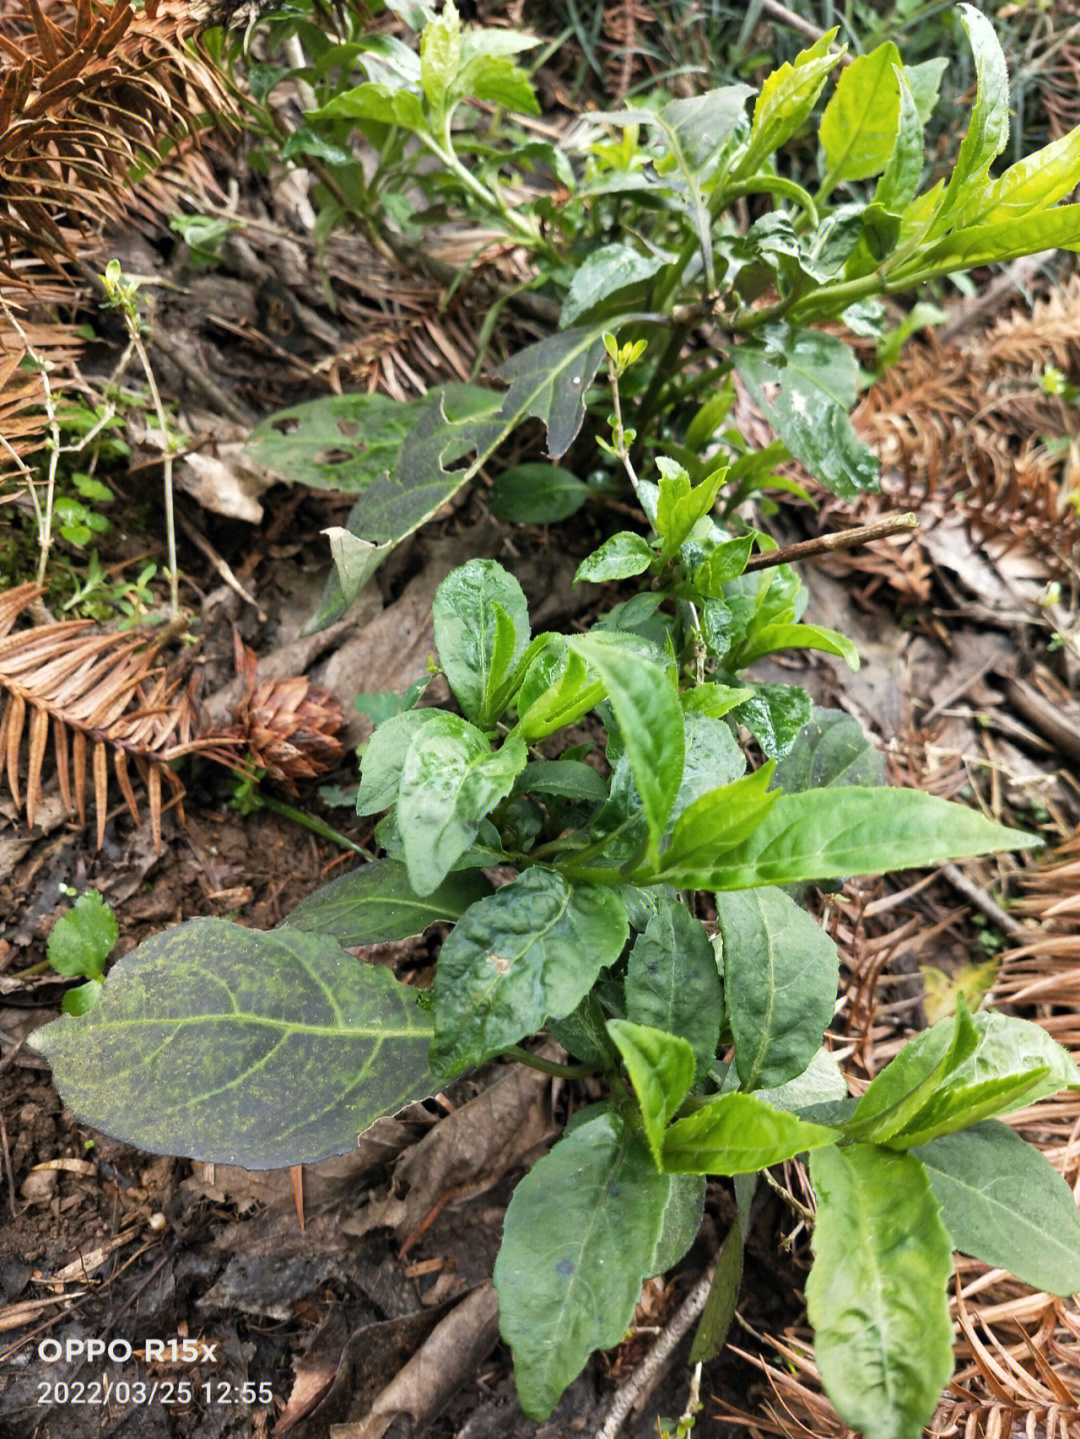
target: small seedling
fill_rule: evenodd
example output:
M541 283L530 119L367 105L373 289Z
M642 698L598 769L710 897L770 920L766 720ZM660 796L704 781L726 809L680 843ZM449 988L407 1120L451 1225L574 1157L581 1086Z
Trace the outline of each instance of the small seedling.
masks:
M101 990L105 963L119 938L119 929L114 912L97 890L88 890L78 895L73 906L56 922L47 940L48 962L56 972L66 977L84 976L87 982L65 993L62 1003L63 1012L71 1015L85 1014L95 1003ZM76 891L65 885L60 885L61 894L75 895Z

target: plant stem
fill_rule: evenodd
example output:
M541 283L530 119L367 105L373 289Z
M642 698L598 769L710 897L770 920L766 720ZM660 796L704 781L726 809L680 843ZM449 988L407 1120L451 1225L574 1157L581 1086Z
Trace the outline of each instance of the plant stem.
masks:
M256 809L268 810L303 826L313 833L369 860L373 860L375 856L371 851L358 844L318 818L272 796L264 794L255 787L245 797L246 802Z
M52 521L57 471L61 445L54 398L46 363L35 351L25 329L1 294L0 305L8 321L22 342L26 355L36 367L41 380L44 406L48 420L49 438L47 445L49 455L44 511L41 506L28 470L22 465L38 530L39 559L36 580L38 587L44 588L48 559L52 544Z
M746 564L744 573L788 563L798 562L817 555L841 551L900 532L916 529L919 522L916 514L908 512L888 517L873 523L781 547L769 552L753 555Z
M601 1072L603 1067L598 1064L588 1064L566 1065L536 1055L520 1046L515 1045L501 1051L502 1055L543 1073L563 1079L575 1079L589 1076Z
M138 314L132 314L125 305L122 312L132 342L146 378L163 442L163 475L167 554L169 569L170 599L170 617L174 620L180 616L173 480L173 459L171 438L166 414L147 351L140 332Z

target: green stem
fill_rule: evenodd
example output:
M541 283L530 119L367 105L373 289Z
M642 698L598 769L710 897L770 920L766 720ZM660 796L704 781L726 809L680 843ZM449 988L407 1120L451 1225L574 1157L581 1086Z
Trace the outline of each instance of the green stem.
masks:
M801 186L789 179L779 176L760 174L746 180L732 183L721 192L722 200L719 209L725 208L731 201L753 193L767 193L779 195L794 201L805 211L812 226L816 228L819 222L818 211L813 197Z
M514 1045L500 1052L504 1056L545 1074L564 1079L578 1079L602 1072L604 1066L597 1064L588 1064L566 1065L536 1055L520 1046Z
M358 844L321 820L289 804L254 789L245 798L254 808L268 810L303 826L313 833L369 860L373 860L375 856L371 851Z

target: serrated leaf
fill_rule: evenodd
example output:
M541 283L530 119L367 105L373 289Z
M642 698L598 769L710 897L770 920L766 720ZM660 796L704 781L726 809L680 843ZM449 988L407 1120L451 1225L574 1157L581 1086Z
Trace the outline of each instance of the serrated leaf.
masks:
M486 499L489 510L498 518L516 523L553 524L567 518L578 511L588 498L589 488L571 472L561 467L541 462L532 462L513 467L497 477Z
M1080 250L1080 204L1070 204L990 224L981 224L958 230L934 244L919 250L917 263L920 271L933 267L940 271L974 268L983 264L1000 263L1045 249ZM898 279L904 271L896 271Z
M677 691L664 665L607 641L597 633L568 640L569 647L578 654L600 675L620 731L653 845L657 844L664 831L681 783L685 750L684 727Z
M97 890L88 890L78 896L70 909L58 919L48 937L46 946L49 963L56 972L65 976L81 975L93 980L101 978L105 962L119 938L119 929L115 914Z
M623 531L610 536L600 547L581 562L575 574L574 583L586 582L601 583L635 576L647 570L655 559L654 551L643 537L633 532Z
M541 651L528 668L515 701L520 716L516 732L531 743L572 723L597 705L604 696L604 682L589 672L584 660L561 639Z
M519 582L494 560L474 559L452 571L436 590L432 610L435 643L446 678L466 717L485 729L492 728L506 707L513 671L528 645L530 634L528 604Z
M516 1385L523 1410L533 1418L545 1419L593 1350L612 1346L621 1339L632 1316L655 1253L670 1192L670 1177L658 1172L642 1139L625 1134L623 1123L615 1114L604 1113L568 1133L518 1184L505 1217L503 1242L495 1265L494 1284L499 1296L501 1335L513 1350Z
M1080 1290L1080 1214L1070 1188L1042 1153L1004 1124L992 1120L932 1141L912 1152L923 1163L954 1247L992 1266L1007 1269L1027 1284L1047 1293L1069 1295Z
M824 793L815 789L794 795L781 795L753 832L718 858L712 867L696 868L673 881L687 887L728 890L926 867L955 858L1039 844L1038 837L992 823L973 810L914 790L836 787Z
M368 82L355 88L341 92L323 106L307 113L310 120L333 120L337 119L371 121L404 128L417 133L426 133L428 126L420 98L410 90L394 88L379 82Z
M977 90L966 133L960 147L947 189L934 222L934 231L940 230L946 224L948 215L981 189L992 163L1005 148L1009 137L1009 99L1007 66L997 35L987 18L971 4L961 4L957 7L972 49L976 71Z
M777 1164L802 1152L837 1143L840 1137L838 1130L806 1122L745 1093L729 1093L707 1103L668 1127L663 1140L663 1167L670 1172L728 1175L747 1174Z
M841 70L836 87L822 115L819 136L827 167L826 183L830 191L836 183L866 179L882 172L895 148L900 110L900 94L896 76L901 56L894 42L886 41L867 54L856 57L849 66Z
M575 271L562 307L559 324L562 330L571 325L618 292L653 277L668 261L661 254L644 254L626 242L617 242L594 249Z
M768 156L777 150L800 129L809 117L831 71L841 58L841 52L830 53L830 47L837 33L835 26L797 56L793 63L786 62L768 75L763 83L754 108L751 133L746 152L735 173L737 178L754 174Z
M885 757L870 742L858 721L843 711L815 707L811 721L800 730L788 753L777 765L775 779L776 786L787 793L837 786L877 786L884 782Z
M283 927L331 936L344 947L371 945L420 935L430 924L443 920L457 921L470 905L493 892L491 884L477 872L452 874L426 898L416 895L408 881L405 866L390 859L377 859L320 887L289 913Z
M781 1086L804 1071L820 1048L823 1034L835 1007L838 976L837 947L818 923L779 888L766 888L715 894L717 917L722 938L726 1010L735 1045L735 1062L743 1090Z
M953 1370L952 1332L945 1289L952 1270L952 1247L923 1167L913 1158L858 1144L844 1149L819 1149L810 1156L810 1172L817 1200L817 1217L812 1239L814 1261L806 1288L809 1317L815 1331L815 1356L826 1391L844 1421L871 1439L919 1439Z
M1072 192L1080 181L1080 125L1041 149L1012 165L989 187L985 205L981 207L977 218L981 226L1047 209Z
M848 414L857 396L858 365L854 355L838 338L812 330L791 330L787 325L764 326L753 341L736 346L731 355L733 365L789 452L834 494L849 500L863 490L876 490L881 463L854 433Z
M935 57L914 65L904 66L904 76L914 99L920 123L925 126L937 106L941 81L944 74L949 67L949 60L945 57Z
M902 67L895 65L894 72L900 98L895 143L874 192L873 202L889 212L899 214L909 205L918 191L925 164L923 122L906 73Z
M694 1081L699 1083L715 1060L723 1009L723 992L712 947L702 925L680 902L666 899L635 941L628 959L625 986L627 1019L678 1036L688 1042L695 1059Z
M432 1093L438 1084L427 1068L427 1046L433 1029L414 992L396 981L387 968L357 962L331 938L284 929L264 934L216 919L196 919L146 940L114 966L92 1011L79 1018L64 1017L35 1032L31 1044L49 1059L57 1088L80 1121L142 1149L259 1169L306 1163L349 1150L374 1119Z
M639 1104L647 1140L657 1166L661 1167L664 1130L686 1096L695 1075L694 1051L685 1039L657 1028L624 1020L610 1020L607 1029L622 1058Z
M454 863L471 845L484 818L497 803L509 794L515 778L527 764L527 747L520 737L509 737L498 750L492 751L486 737L472 725L465 724L459 733L434 732L429 725L415 735L406 752L402 768L397 811L409 881L415 892L422 896L432 893L443 881Z
M629 932L624 906L608 888L596 885L571 886L559 873L534 867L469 909L442 946L436 973L436 1036L432 1048L432 1063L446 1076L482 1061L540 1028L549 1017L560 1018L569 1014L590 989L600 971L618 958Z

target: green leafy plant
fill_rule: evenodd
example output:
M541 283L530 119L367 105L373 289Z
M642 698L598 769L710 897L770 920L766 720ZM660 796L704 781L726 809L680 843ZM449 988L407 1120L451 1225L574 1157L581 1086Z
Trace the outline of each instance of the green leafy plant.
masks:
M481 143L455 119L472 97L528 113L536 107L527 78L511 57L531 43L515 32L462 28L450 2L422 30L419 56L399 41L357 40L348 57L338 46L335 94L318 93L310 124L334 126L335 143L347 151L354 134L413 165L423 158L444 210L495 224L535 255L535 289L561 308L560 328L502 365L503 392L476 385L447 384L406 405L375 395L333 396L272 415L253 432L254 458L288 481L349 491L358 498L345 526L330 535L336 573L313 625L333 619L390 549L479 472L505 438L527 418L544 420L552 459L565 455L587 419L591 435L602 432L610 400L595 383L605 330L624 343L650 342L626 395L634 462L671 455L697 483L725 457L732 463L719 505L728 516L757 491L798 489L776 469L794 458L832 492L847 499L877 486L878 462L849 424L861 373L849 343L821 323L841 321L855 334L879 340L883 364L893 359L905 331L886 331L882 296L915 294L930 281L1049 247L1080 249L1080 206L1061 202L1080 181L1080 128L994 174L1010 135L1005 58L988 20L970 4L956 7L974 56L978 92L950 172L928 183L923 133L937 100L944 58L906 66L891 39L842 68L833 30L766 77L757 95L741 82L683 100L654 95L633 108L585 115L565 148L494 134ZM496 509L511 516L554 518L588 497L573 471L530 467L497 487ZM756 452L729 422L736 376L773 426L777 441ZM804 135L834 74L838 76L817 119L818 183L812 192L784 166L788 147ZM526 156L566 192L558 206L544 185L520 186ZM347 57L372 78L345 86ZM744 201L756 219L737 222Z
M47 940L48 963L58 973L66 977L84 976L87 982L66 992L62 1002L63 1012L70 1015L84 1015L96 1002L101 991L105 964L119 937L118 925L113 911L96 890L87 890L77 896L71 908L57 920Z
M740 684L742 665L778 646L820 645L855 662L843 638L802 623L798 578L745 537L729 539L709 514L721 475L694 484L670 461L652 490L653 534L612 537L581 570L650 574L650 589L603 615L587 634L532 633L522 589L495 561L472 560L442 582L433 604L438 659L460 709L405 707L380 722L363 754L358 812L375 816L382 857L316 891L269 934L199 918L147 940L115 966L91 1014L60 1019L34 1036L65 1099L83 1121L145 1147L257 1167L302 1163L347 1149L375 1118L498 1056L605 1080L607 1097L580 1114L516 1188L494 1274L523 1408L543 1418L592 1353L622 1338L646 1277L670 1269L694 1242L708 1175L738 1176L745 1213L747 1175L808 1152L818 1207L808 1299L823 1380L844 1418L873 1436L918 1435L952 1369L947 1290L954 1244L1058 1293L1080 1287L1080 1219L1065 1181L994 1117L1080 1081L1080 1070L1040 1027L999 1014L958 1010L909 1044L855 1103L821 1041L837 997L838 957L832 941L792 896L791 886L1031 844L1033 837L926 794L880 787L881 763L852 719L820 710L775 746L781 756L750 770L732 719L759 698L760 687ZM419 933L435 920L450 922L430 993L419 993L345 949ZM606 737L605 772L588 764L566 732L594 712ZM576 1060L554 1067L522 1046L545 1025ZM718 1282L732 1304L744 1229L737 1224ZM707 1356L724 1338L723 1293L699 1342ZM104 1081L122 1069L124 1093Z

